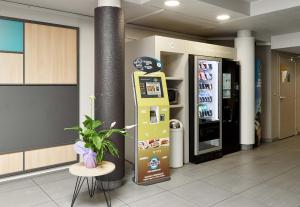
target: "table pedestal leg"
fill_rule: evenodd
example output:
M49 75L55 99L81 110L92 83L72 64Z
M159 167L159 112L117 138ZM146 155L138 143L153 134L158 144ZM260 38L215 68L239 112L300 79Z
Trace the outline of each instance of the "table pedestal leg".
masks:
M72 199L71 207L73 207L74 204L78 196L78 194L79 194L83 184L86 179L86 178L81 177L77 177L77 178L74 191Z
M71 207L73 207L76 200L79 194L83 184L86 180L87 183L89 196L92 198L95 194L96 188L99 187L97 188L101 187L102 191L103 191L106 202L108 207L111 207L111 199L109 181L109 176L107 176L107 180L108 188L106 191L104 188L101 178L98 180L97 179L93 177L91 179L91 183L88 178L89 177L82 177L78 176L76 182L74 191L72 199Z
M107 174L107 183L108 187L107 185L107 190L104 189L103 184L101 178L101 176L98 181L98 186L100 183L100 186L104 194L106 202L108 207L111 207L111 199L110 190L109 181L109 177Z
M87 180L88 192L90 197L92 198L94 196L97 184L97 182L96 178L92 177L91 180L91 185L90 185L88 177Z

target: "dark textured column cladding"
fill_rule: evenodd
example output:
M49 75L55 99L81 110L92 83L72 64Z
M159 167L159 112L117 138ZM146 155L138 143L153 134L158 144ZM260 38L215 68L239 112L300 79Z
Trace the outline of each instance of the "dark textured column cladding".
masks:
M117 123L116 127L124 128L125 120L125 110L124 112L125 104L125 96L124 89L125 85L124 80L124 59L125 53L124 46L125 48L124 23L124 16L121 8L113 7L109 7L99 7L95 9L95 94L96 98L95 107L95 118L104 121L106 127L109 127L112 122L116 121ZM111 161L116 164L116 170L111 175L111 180L116 181L121 180L124 176L125 160L124 156L125 150L124 141L124 137L117 135L115 135L111 138L119 150L119 159L108 155L104 159Z

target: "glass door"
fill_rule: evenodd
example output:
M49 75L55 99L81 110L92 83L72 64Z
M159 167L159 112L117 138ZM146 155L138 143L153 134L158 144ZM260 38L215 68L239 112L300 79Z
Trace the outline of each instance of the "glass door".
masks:
M197 116L196 120L195 133L196 137L195 144L196 147L195 152L197 155L210 152L221 149L220 122L220 108L221 104L220 91L221 81L220 77L221 67L221 60L213 58L203 57L195 57L195 67L196 71L195 76L195 93L197 97L195 97L196 114Z

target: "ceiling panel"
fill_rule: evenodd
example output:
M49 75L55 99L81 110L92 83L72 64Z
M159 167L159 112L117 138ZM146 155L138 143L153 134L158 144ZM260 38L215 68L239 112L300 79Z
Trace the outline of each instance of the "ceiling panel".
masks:
M216 6L208 3L197 0L195 0L181 1L181 2L180 6L176 7L166 7L164 4L165 0L151 0L144 4L146 5L156 7L160 9L164 9L170 11L175 12L184 16L187 16L193 18L201 19L202 21L206 21L209 23L219 23L219 22L216 18L218 15L223 14L228 14L231 16L231 20L237 19L238 18L245 17L246 15Z
M201 34L201 30L205 30L216 27L215 26L215 24L208 23L191 17L183 16L177 13L166 11L163 12L137 21L135 21L131 24L138 25L147 26L153 28L164 30L168 30L181 33L197 35Z
M216 28L212 30L203 31L202 36L221 36L231 31L233 32L242 29L249 29L261 34L263 33L267 36L281 34L296 32L300 32L300 6L295 8L289 9L267 14L255 16L248 18L243 18L239 20L228 23L221 24Z
M97 5L98 0L12 0L8 2L16 2L21 4L25 4L54 9L62 11L66 11L74 13L92 16L94 12L94 9Z
M136 18L142 17L146 15L148 15L158 10L157 8L143 6L143 5L136 4L128 2L123 2L122 6L123 6L125 17L126 20L129 21L130 21Z
M14 2L22 4L31 5L46 8L75 13L89 16L93 16L94 14L94 10L97 6L97 0L12 0L8 2ZM125 18L126 20L134 18L145 15L157 10L157 8L150 7L146 7L140 4L136 4L125 1L123 1L122 6L124 9Z
M147 0L144 5L141 0L123 0L123 6L126 20L132 24L155 28L188 34L211 37L219 36L231 36L235 34L238 29L250 29L261 35L266 37L272 35L296 32L300 32L300 7L296 7L266 14L251 17L242 13L236 12L208 3L210 1L202 2L205 0L181 0L181 6L174 8L168 8L164 6L164 0ZM91 16L93 16L94 10L97 5L97 0L11 0L11 1L20 3L75 13ZM216 20L216 16L223 13L226 13L232 16L231 20L221 23ZM249 1L247 0L229 0L232 1Z

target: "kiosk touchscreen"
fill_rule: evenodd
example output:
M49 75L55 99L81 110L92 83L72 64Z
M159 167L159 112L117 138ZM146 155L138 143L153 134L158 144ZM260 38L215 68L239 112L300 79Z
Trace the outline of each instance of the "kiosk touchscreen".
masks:
M156 72L148 74L138 71L133 73L133 77L135 100L135 121L137 126L135 129L135 175L134 179L137 184L142 184L146 185L164 181L170 179L169 164L169 101L165 76L163 72Z

